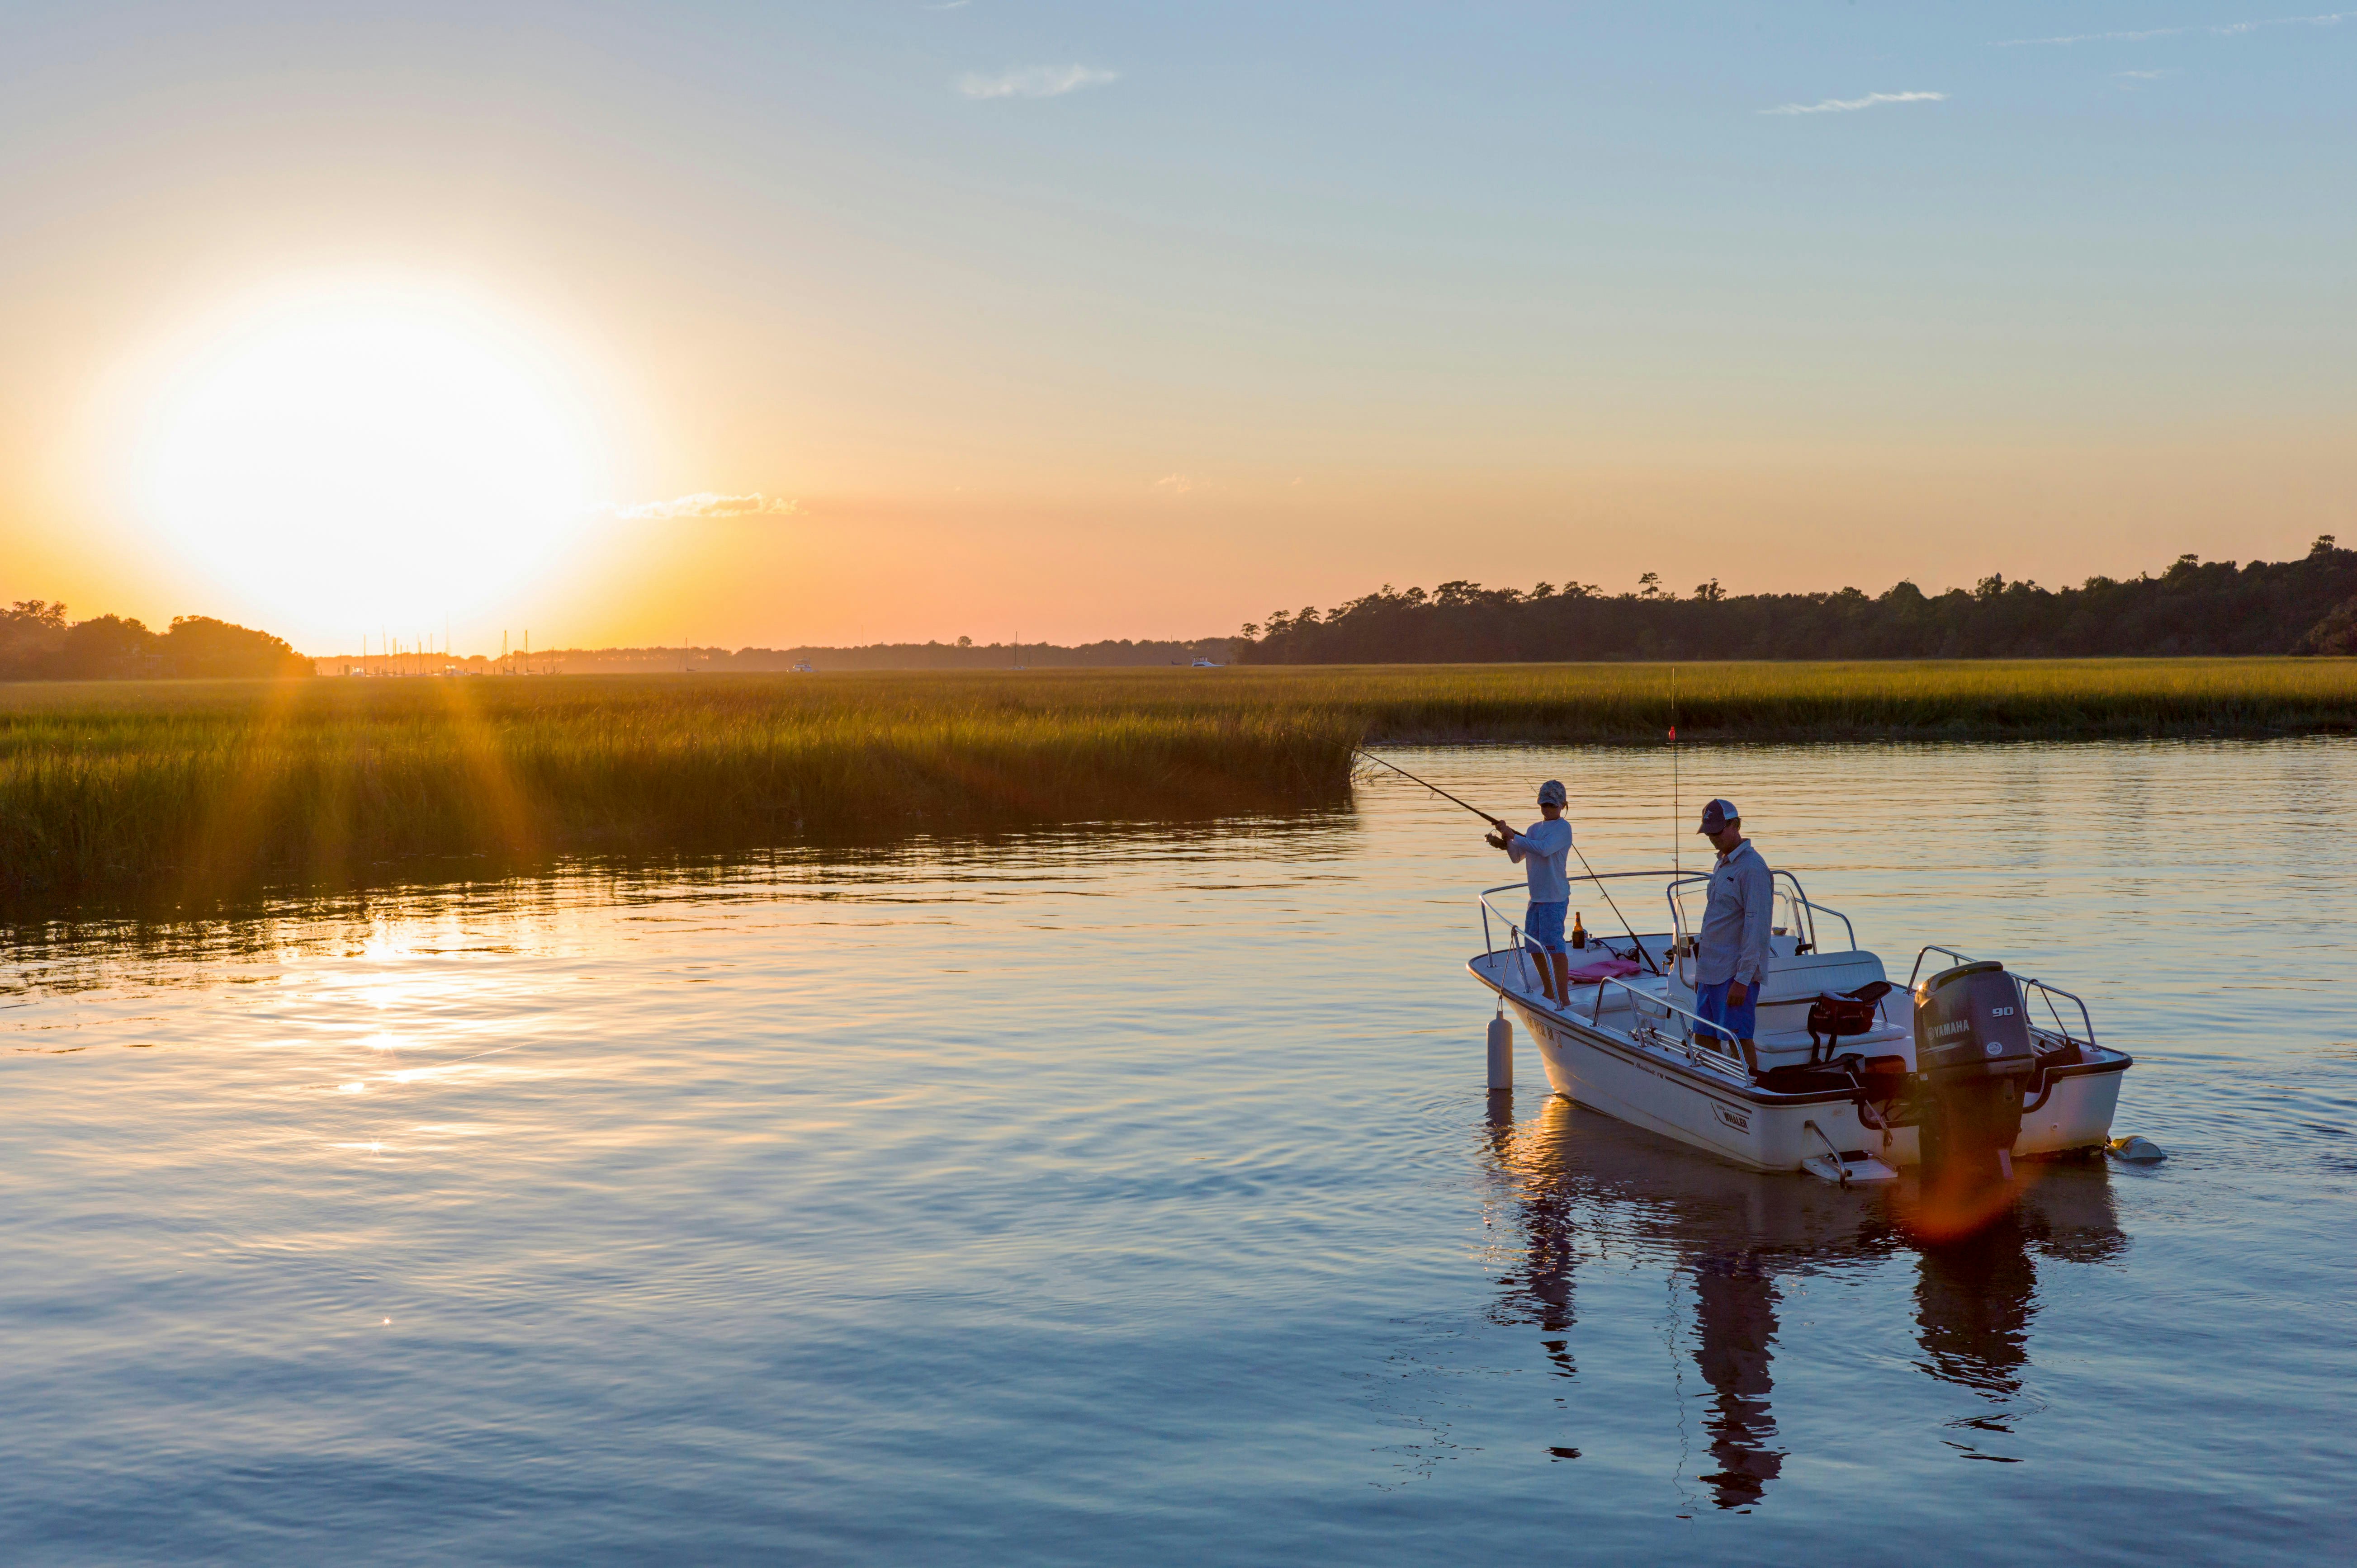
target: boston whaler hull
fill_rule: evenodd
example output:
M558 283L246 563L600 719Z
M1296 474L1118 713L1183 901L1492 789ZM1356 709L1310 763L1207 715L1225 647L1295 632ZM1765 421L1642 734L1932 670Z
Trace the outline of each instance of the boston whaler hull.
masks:
M1932 1042L1919 1058L1913 1014L1919 1000L1952 975L1998 969L1937 948L1960 966L1921 981L1923 957L1905 990L1889 986L1878 958L1855 946L1827 953L1817 943L1817 915L1849 923L1836 912L1810 903L1790 874L1777 873L1777 928L1751 1061L1694 1014L1691 938L1681 898L1704 879L1645 873L1667 883L1675 930L1608 939L1573 956L1575 981L1568 1006L1549 1000L1522 947L1522 933L1490 897L1520 892L1519 884L1481 896L1489 942L1467 967L1501 999L1536 1049L1552 1090L1579 1104L1757 1171L1807 1171L1832 1180L1878 1179L1924 1161L1928 1140L1936 1157L1954 1157L1956 1122L1949 1047ZM2106 1144L2128 1056L2096 1046L2083 1004L2041 982L2007 974L2020 1004L2004 1023L2023 1037L2014 1077L1987 1080L1976 1070L1968 1092L1996 1104L2003 1118L1985 1140L2007 1170L2012 1159L2098 1149ZM1818 1001L1863 992L1839 1037L1831 1036ZM1965 1039L1976 1063L1984 1047Z

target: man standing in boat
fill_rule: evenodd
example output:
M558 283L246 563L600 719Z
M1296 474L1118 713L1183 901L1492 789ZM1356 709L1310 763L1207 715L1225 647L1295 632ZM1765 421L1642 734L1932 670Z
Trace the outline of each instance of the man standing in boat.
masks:
M1768 970L1772 898L1772 875L1755 847L1742 833L1739 810L1729 800L1715 798L1704 808L1699 831L1719 853L1709 880L1707 900L1698 941L1695 1011L1706 1021L1724 1027L1738 1037L1747 1064L1756 1072L1758 1066L1754 1042L1758 997Z
M1547 998L1561 1004L1568 1001L1569 968L1565 941L1565 919L1568 899L1567 860L1573 846L1572 826L1561 818L1567 794L1562 782L1550 780L1542 785L1536 799L1543 819L1519 833L1501 821L1493 821L1497 831L1488 841L1505 851L1512 862L1525 865L1530 899L1523 925L1526 945L1534 957Z

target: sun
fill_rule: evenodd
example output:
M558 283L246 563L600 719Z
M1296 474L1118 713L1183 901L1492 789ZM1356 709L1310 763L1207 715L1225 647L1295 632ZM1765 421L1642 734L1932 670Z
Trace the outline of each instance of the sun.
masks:
M148 407L135 464L137 510L208 575L318 635L439 628L447 615L492 606L545 569L588 527L605 486L597 423L578 377L549 346L479 300L426 292L347 288L308 292L232 315L176 355Z

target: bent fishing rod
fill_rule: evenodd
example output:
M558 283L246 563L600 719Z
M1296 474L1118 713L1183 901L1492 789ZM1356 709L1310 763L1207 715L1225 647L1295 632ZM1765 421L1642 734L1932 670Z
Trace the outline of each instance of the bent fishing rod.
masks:
M1503 820L1484 811L1361 746L1353 747L1358 754L1392 770L1482 819L1504 834L1516 833ZM1620 922L1641 961L1657 976L1663 973L1602 882L1578 849L1575 839L1572 848L1589 877ZM1503 847L1503 840L1493 840L1500 847Z

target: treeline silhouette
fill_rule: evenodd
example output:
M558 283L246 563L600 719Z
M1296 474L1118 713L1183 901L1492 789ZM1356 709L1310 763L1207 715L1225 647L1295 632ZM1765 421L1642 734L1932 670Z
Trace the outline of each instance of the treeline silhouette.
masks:
M268 633L201 616L176 618L165 632L153 631L137 619L107 615L69 622L65 604L30 598L0 610L0 681L108 679L151 677L239 677L312 674L313 665L282 639Z
M1830 593L1727 596L1713 579L1683 598L1647 573L1634 592L1605 596L1594 585L1539 583L1528 592L1454 580L1433 590L1384 588L1322 613L1311 607L1245 626L1232 648L1236 662L1252 664L1477 662L1604 660L1943 659L2203 655L2357 654L2357 553L2324 534L2301 559L2279 563L2203 562L2187 553L2158 576L2091 577L2081 586L2056 590L1992 574L1975 587L1930 596L1905 580L1876 597L1853 587Z

